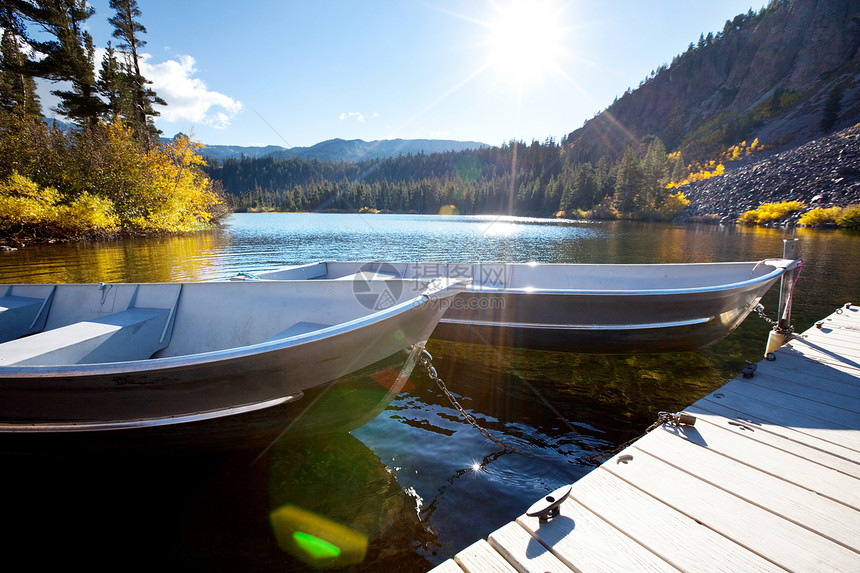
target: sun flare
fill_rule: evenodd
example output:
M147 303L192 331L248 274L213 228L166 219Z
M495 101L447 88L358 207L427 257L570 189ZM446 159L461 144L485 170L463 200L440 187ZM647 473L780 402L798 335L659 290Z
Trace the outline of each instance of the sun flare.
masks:
M558 68L559 59L563 52L564 30L559 26L560 10L555 3L548 0L529 1L525 0L509 0L505 3L493 5L497 14L488 24L489 33L487 39L490 61L498 72L510 78L521 81L541 79L544 75Z

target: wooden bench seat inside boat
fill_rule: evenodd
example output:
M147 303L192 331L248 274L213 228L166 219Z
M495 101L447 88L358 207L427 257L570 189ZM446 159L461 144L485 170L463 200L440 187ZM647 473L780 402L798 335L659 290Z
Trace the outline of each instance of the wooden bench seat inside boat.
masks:
M131 308L95 320L78 322L0 344L0 366L29 365L87 364L148 359L156 352L169 344L169 336L162 340L170 314L168 309Z

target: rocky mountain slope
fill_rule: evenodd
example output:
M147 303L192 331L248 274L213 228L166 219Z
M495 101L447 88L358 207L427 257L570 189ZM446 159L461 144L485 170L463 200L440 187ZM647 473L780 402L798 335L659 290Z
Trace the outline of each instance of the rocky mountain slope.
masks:
M758 137L763 144L786 148L802 144L831 130L849 127L860 121L860 3L856 0L772 0L766 8L734 17L716 34L708 33L670 64L661 66L636 89L627 92L603 112L567 137L567 143L578 150L583 160L593 161L602 154L617 160L628 146L637 146L643 136L657 135L670 151L681 150L687 161L708 159L729 146Z
M728 163L729 171L724 175L689 184L680 188L689 200L688 214L694 216L713 214L723 217L727 222L736 220L744 211L758 208L761 204L795 200L803 202L811 208L818 207L846 206L850 204L860 204L860 124L828 136L819 138L793 149L774 154L762 159L748 161L734 168Z

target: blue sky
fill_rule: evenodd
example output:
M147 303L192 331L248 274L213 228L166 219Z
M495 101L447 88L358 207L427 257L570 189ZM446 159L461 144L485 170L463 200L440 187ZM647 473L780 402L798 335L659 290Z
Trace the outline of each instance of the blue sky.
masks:
M308 146L331 138L364 139L422 138L468 140L498 145L511 140L560 139L613 101L704 34L720 31L728 18L762 5L748 0L602 0L512 2L508 0L278 1L208 0L204 2L139 0L142 22L147 28L144 73L168 104L155 124L168 136L182 131L207 144ZM87 23L97 46L104 47L111 36L109 0L89 0L97 12Z

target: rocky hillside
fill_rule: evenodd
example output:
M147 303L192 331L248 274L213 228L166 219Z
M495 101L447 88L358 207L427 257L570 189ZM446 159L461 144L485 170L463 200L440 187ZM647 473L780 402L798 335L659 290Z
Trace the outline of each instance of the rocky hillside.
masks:
M723 217L726 222L736 220L744 211L758 208L761 204L795 200L806 203L810 208L819 207L846 206L850 204L860 204L860 123L858 125L815 140L790 150L774 154L763 159L750 161L733 169L728 165L729 171L724 175L689 184L680 188L689 200L688 213L694 216L714 214Z
M763 144L785 148L802 144L834 129L843 129L860 122L860 3L856 0L772 0L766 8L733 17L721 31L706 33L684 53L660 67L635 90L629 90L602 113L568 136L567 143L578 149L582 159L591 161L603 154L618 159L628 145L636 147L643 136L657 135L670 151L681 150L688 161L709 159L731 145L758 137Z

